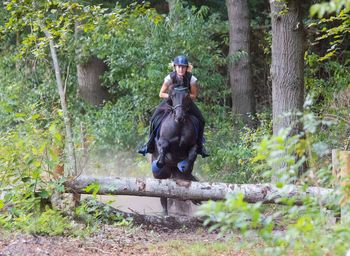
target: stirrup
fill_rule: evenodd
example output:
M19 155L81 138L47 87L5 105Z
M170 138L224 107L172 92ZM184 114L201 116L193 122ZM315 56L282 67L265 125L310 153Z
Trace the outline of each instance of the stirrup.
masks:
M204 148L203 146L201 154L202 158L205 158L210 156L210 155Z
M199 153L202 157L203 158L209 157L210 155L206 150L203 145L201 146L200 147L198 151L198 155Z
M142 154L144 157L148 151L147 149L147 145L145 145L143 146L139 149L138 149L137 153Z

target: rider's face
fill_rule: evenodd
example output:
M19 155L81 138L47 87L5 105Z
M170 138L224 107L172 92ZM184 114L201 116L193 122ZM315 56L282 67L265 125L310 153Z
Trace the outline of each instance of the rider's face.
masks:
M187 66L177 65L175 65L175 70L177 73L177 75L182 76L184 76L186 72L187 68Z

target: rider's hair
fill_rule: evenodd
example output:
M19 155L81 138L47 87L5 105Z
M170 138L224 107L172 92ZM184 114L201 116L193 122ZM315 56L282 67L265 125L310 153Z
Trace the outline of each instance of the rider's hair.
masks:
M188 63L187 71L190 72L192 71L193 67L194 66L190 63ZM174 72L175 70L175 66L173 61L171 61L168 66L169 66L170 69L171 67Z

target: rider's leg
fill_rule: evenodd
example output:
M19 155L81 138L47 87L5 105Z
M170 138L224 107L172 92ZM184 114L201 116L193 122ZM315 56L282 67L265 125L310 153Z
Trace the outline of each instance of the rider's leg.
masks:
M153 153L155 149L155 144L154 139L156 134L157 124L158 123L157 120L158 117L163 115L165 111L165 106L167 105L167 101L165 100L163 100L156 108L156 109L151 118L150 123L150 130L148 140L137 152L143 155L144 155L147 153Z
M210 156L210 155L205 149L203 143L203 136L205 124L205 122L204 118L201 113L199 109L195 104L194 102L191 102L190 107L190 111L189 109L190 114L196 116L199 122L198 132L198 136L197 141L198 149L197 151L202 157L203 158Z

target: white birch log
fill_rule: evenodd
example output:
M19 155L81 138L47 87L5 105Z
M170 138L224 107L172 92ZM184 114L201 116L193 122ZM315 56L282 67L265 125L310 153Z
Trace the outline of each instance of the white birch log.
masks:
M300 186L292 185L286 185L281 188L277 188L274 184L233 184L213 182L195 182L169 179L165 180L159 180L151 178L137 178L115 177L93 176L82 176L71 182L66 183L67 192L72 191L83 194L92 194L93 190L89 192L82 190L93 183L98 183L100 187L97 194L106 195L106 194L115 195L126 195L175 198L185 200L199 200L203 201L210 200L223 200L229 194L234 195L240 193L244 195L245 202L254 203L258 202L269 203L285 204L281 198L291 199L295 199L294 204L298 205L302 204L302 200L308 196L317 199L320 204L329 204L335 199L334 190L318 187L309 187L304 190Z

